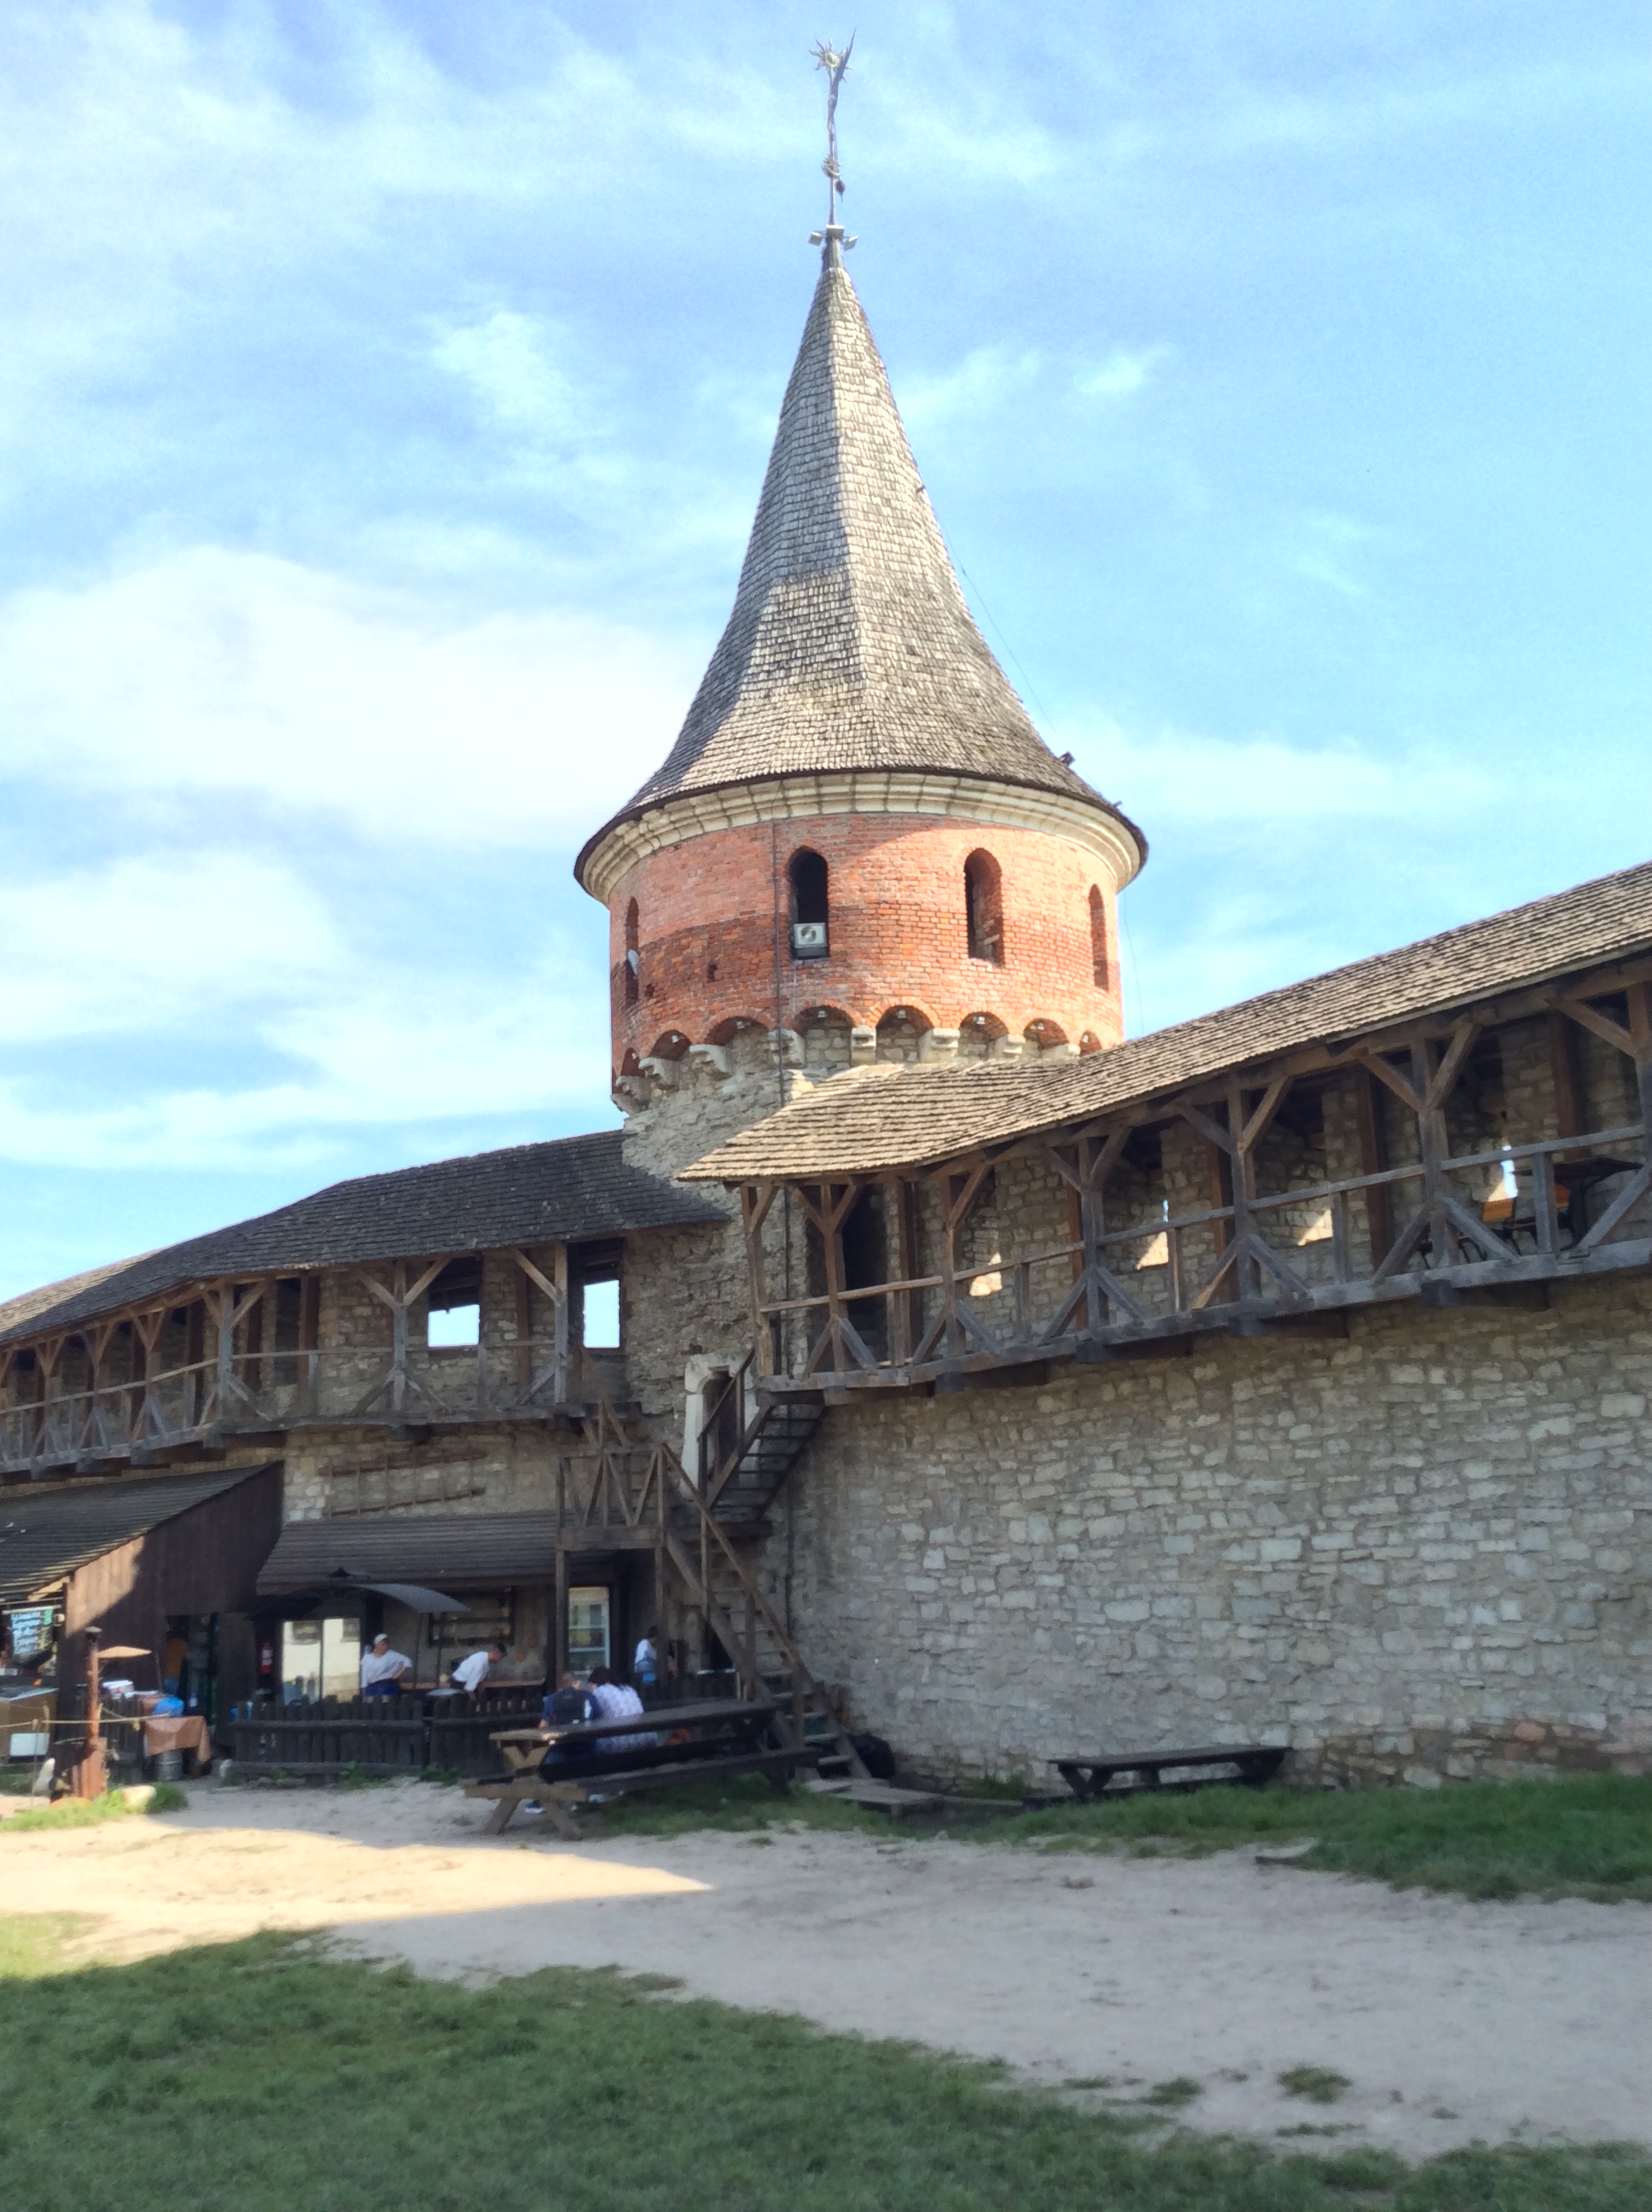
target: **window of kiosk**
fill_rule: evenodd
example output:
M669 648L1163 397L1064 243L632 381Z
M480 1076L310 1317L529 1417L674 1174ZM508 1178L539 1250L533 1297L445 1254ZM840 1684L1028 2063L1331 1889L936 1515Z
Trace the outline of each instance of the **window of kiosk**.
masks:
M594 1668L610 1664L610 1591L607 1587L570 1588L568 1603L568 1667L581 1674Z
M310 1701L322 1696L349 1700L360 1695L361 1629L355 1618L329 1618L325 1620L288 1622L282 1625L282 1679L285 1702Z

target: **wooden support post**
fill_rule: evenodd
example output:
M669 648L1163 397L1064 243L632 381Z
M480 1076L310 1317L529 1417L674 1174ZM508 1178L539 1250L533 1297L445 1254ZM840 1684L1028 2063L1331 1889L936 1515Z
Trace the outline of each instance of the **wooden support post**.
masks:
M84 1743L74 1774L73 1794L78 1800L102 1797L107 1787L106 1758L101 1735L100 1712L100 1646L102 1627L93 1624L83 1631L87 1646L85 1686L87 1708Z
M566 1533L562 1526L562 1507L559 1504L559 1523L556 1550L554 1604L555 1615L550 1639L552 1687L559 1686L562 1674L567 1670L568 1650L568 1626L569 1556Z
M746 1249L757 1374L763 1378L775 1374L777 1366L774 1326L767 1310L768 1298L762 1230L777 1194L777 1185L743 1186L740 1193L743 1232ZM781 1343L780 1364L784 1363L785 1346Z
M236 1293L234 1283L220 1281L210 1293L216 1337L216 1360L215 1409L217 1420L222 1423L228 1413L234 1382L234 1334L236 1311Z
M527 1401L533 1385L530 1281L525 1271L519 1266L513 1275L513 1309L515 1347L514 1362L515 1396L519 1404Z
M201 1370L204 1363L206 1302L203 1296L197 1296L186 1306L185 1363L187 1371L183 1379L184 1390L181 1426L186 1430L195 1428L202 1419L203 1385Z
M894 1207L896 1255L896 1279L908 1283L918 1275L918 1228L916 1218L916 1187L908 1177L896 1177L889 1186ZM891 1352L896 1366L908 1363L922 1331L921 1291L904 1291L890 1295Z
M300 1403L302 1412L314 1418L320 1411L320 1279L313 1273L301 1278L297 1338L297 1370L300 1383Z
M571 1314L568 1247L565 1242L557 1242L551 1253L551 1281L554 1292L553 1350L555 1376L552 1386L552 1396L557 1403L568 1403L572 1398L571 1352Z
M1352 1071L1362 1176L1385 1172L1389 1165L1382 1106L1374 1076L1363 1066ZM1370 1187L1364 1194L1371 1268L1378 1267L1393 1246L1395 1236L1392 1185Z
M844 1331L848 1322L846 1309L846 1271L842 1237L842 1222L857 1194L857 1185L849 1184L842 1204L835 1200L833 1185L820 1185L817 1226L821 1238L829 1317L832 1335L832 1367L840 1373L852 1365Z
M1227 1101L1227 1127L1233 1147L1232 1153L1220 1152L1218 1173L1226 1177L1229 1195L1225 1202L1232 1207L1230 1240L1236 1253L1231 1284L1234 1304L1249 1303L1258 1289L1255 1263L1248 1248L1253 1225L1249 1201L1254 1194L1252 1153L1245 1140L1247 1115L1243 1091L1236 1085L1230 1087Z
M389 1387L391 1411L399 1417L405 1410L407 1394L408 1340L408 1278L405 1262L398 1260L392 1264L392 1364Z
M1575 1136L1583 1128L1582 1073L1577 1052L1576 1024L1563 1013L1552 1008L1546 1018L1553 1096L1555 1133L1561 1137ZM1554 1155L1551 1160L1563 1159L1564 1155Z

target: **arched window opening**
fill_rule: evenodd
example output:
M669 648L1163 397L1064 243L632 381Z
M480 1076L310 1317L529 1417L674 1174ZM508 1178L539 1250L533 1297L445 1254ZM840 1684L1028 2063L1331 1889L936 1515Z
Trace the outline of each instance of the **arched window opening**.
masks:
M964 871L969 957L1002 965L1004 960L1000 869L992 854L979 849L966 859Z
M623 963L624 980L623 986L624 1003L628 1006L637 1005L640 995L640 954L639 946L640 917L638 902L632 898L628 906L625 921L625 940Z
M1089 894L1089 906L1094 982L1098 988L1107 991L1111 986L1107 917L1104 896L1098 886L1092 886Z
M824 857L810 848L799 848L788 862L791 952L794 959L817 959L829 957L829 868Z

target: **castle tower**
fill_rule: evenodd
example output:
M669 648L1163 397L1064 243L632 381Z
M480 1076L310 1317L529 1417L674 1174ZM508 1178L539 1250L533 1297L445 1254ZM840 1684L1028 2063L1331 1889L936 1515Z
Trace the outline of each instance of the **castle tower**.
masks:
M834 227L823 233L823 268L786 396L732 615L669 758L579 854L577 880L610 909L614 1079L623 1102L640 1105L689 1057L709 1074L744 1048L814 1076L856 1060L1069 1054L1108 1047L1122 1036L1115 899L1146 854L1140 833L1046 746L970 617L916 467Z

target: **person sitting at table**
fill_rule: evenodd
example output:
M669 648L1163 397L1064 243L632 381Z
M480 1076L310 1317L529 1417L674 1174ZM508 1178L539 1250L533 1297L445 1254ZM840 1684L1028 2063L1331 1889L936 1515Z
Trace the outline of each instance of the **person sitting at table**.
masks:
M598 1668L592 1671L590 1695L593 1720L629 1718L644 1713L643 1700L635 1689L616 1680L610 1668ZM656 1735L640 1734L597 1739L593 1748L604 1753L652 1747L660 1740Z
M360 1673L361 1694L365 1697L389 1697L398 1694L402 1677L410 1671L411 1662L408 1657L391 1649L386 1634L380 1632L374 1640L369 1650L361 1657Z
M542 1705L541 1723L545 1726L561 1728L581 1724L593 1717L591 1699L578 1674L572 1671L564 1671L560 1677L557 1687L546 1696Z
M502 1662L506 1656L506 1647L501 1643L496 1642L485 1648L477 1646L451 1670L450 1679L453 1686L468 1694L475 1695L489 1674L491 1663L495 1661Z
M563 1672L556 1689L544 1699L541 1714L541 1726L561 1729L581 1725L592 1717L591 1699L575 1672ZM555 1744L546 1751L541 1770L548 1770L566 1763L572 1757L577 1757L591 1747L585 1745L572 1752Z

